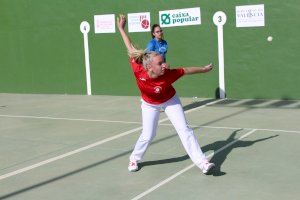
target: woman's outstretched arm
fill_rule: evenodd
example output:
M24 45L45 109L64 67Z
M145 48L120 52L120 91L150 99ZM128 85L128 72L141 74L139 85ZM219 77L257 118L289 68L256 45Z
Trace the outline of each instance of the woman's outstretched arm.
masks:
M205 73L211 71L213 67L213 64L211 63L207 65L202 67L186 67L182 69L184 69L184 73L187 75L201 73Z
M120 14L118 18L117 16L117 25L120 33L122 37L124 43L126 47L128 52L132 52L133 50L133 45L129 37L125 31L126 19L124 15L122 14Z

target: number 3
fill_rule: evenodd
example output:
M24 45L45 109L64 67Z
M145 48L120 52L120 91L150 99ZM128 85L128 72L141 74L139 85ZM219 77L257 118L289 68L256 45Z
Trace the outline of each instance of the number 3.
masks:
M220 16L217 18L219 19L218 22L222 22L222 17Z

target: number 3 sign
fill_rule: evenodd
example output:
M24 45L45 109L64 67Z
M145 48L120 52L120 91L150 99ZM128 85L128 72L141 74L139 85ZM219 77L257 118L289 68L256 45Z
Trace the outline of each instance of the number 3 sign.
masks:
M219 11L215 13L213 17L213 21L216 26L223 26L226 22L227 18L225 13L221 11Z

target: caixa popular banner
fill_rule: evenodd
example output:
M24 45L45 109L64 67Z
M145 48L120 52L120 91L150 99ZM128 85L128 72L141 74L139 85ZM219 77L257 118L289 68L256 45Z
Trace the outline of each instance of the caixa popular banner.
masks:
M179 9L173 10L159 11L159 18L160 26L163 27L183 26L193 25L197 25L201 24L201 18L200 7L194 7L196 8L191 8Z

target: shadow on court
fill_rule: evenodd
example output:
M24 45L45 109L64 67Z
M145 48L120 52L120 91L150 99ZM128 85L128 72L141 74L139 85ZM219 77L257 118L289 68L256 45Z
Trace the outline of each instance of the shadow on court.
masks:
M172 163L179 162L189 159L189 156L188 155L184 155L184 156L177 157L166 159L157 160L153 161L149 161L141 162L139 165L139 169L140 171L143 167L156 165L167 164Z
M270 136L265 138L259 139L252 141L244 141L240 140L228 147L217 153L212 157L211 162L215 163L216 167L211 171L213 172L207 175L220 176L224 175L227 173L221 171L221 167L227 157L233 149L237 148L241 148L248 147L258 142L259 142L273 138L279 136L277 135L273 135L275 136ZM203 152L206 152L211 150L215 152L219 150L229 144L237 140L235 137L237 133L242 130L236 130L225 140L216 141L216 142L206 145L202 147L201 148ZM189 159L189 155L185 155L183 156L177 157L152 161L148 161L140 163L139 168L140 166L140 169L144 167L154 165L167 164L176 162L180 162Z
M222 101L218 102L211 106L233 107L242 107L255 108L259 108L284 109L299 109L300 107L299 101L297 100L289 100L288 98L286 99L278 100L274 100L254 99L245 100L243 99L225 99Z
M209 175L217 176L221 176L226 174L226 172L221 171L221 167L224 162L233 149L239 148L243 148L248 147L258 142L264 141L278 136L279 135L275 135L255 140L251 141L244 141L240 140L235 143L232 145L225 148L224 147L234 141L237 140L235 137L237 133L242 130L236 130L225 140L217 141L213 143L203 146L202 149L205 152L212 150L215 152L219 149L224 148L222 151L215 153L213 157L211 158L211 162L215 163L215 167Z
M46 186L46 185L60 180L85 171L98 166L106 163L113 160L120 158L124 156L128 156L133 150L132 148L131 150L125 151L121 153L103 160L86 166L82 168L77 169L56 177L49 179L44 181L27 187L8 194L1 196L0 195L0 200L8 199L9 198L14 196L19 195L25 192L29 191L33 189L36 189L40 187ZM174 137L175 136L177 136L173 134L158 140L157 140L151 143L153 144L156 144ZM124 170L127 170L127 166L125 165L128 163L125 163L124 166Z
M183 110L185 111L195 108L205 105L209 103L211 103L217 100L215 99L209 99L205 100L196 102L183 106Z
M128 156L132 150L129 150L101 161L92 164L87 166L53 178L47 180L30 186L19 190L12 193L7 194L3 196L0 196L0 200L6 199L20 194L28 191L34 189L44 186L48 184L59 180L82 172L89 169L96 167L100 165L124 156ZM217 165L210 175L217 176L221 176L227 174L221 171L221 167L227 157L233 149L237 148L241 148L248 147L256 143L273 138L279 136L277 135L272 136L252 141L238 141L234 144L224 149L220 152L214 155L211 160ZM235 137L240 130L236 130L225 140L216 141L216 142L206 145L202 147L203 152L206 152L210 150L216 151L236 140ZM157 165L174 163L183 161L189 159L188 154L183 156L158 160L142 162L139 166L140 168L139 170L143 168L143 167ZM152 145L177 136L177 134L173 134L156 141L152 142ZM126 168L125 164L123 168Z
M19 195L25 192L45 186L50 183L52 183L60 180L77 174L90 169L106 163L124 156L128 156L133 150L128 150L116 155L100 161L75 170L69 172L59 176L55 177L49 179L18 190L11 193L6 194L2 196L0 196L0 200L7 199L14 196ZM224 162L230 152L235 148L247 147L252 145L255 143L276 137L279 135L272 136L252 141L239 141L213 156L212 160L216 165L216 167L212 174L212 175L217 176L221 176L227 173L221 171L221 166ZM225 146L231 142L235 140L236 133L241 130L237 130L232 133L226 140L217 141L211 144L206 145L202 147L203 152L206 152L210 150L216 151L221 148ZM140 163L140 169L144 167L155 165L172 163L179 162L189 159L188 154L183 156L177 157L159 160L152 161L148 161ZM186 110L192 109L206 104L211 102L215 100L205 100L207 101L196 102L183 107L185 111ZM225 116L208 123L202 125L208 125L215 122L247 111L252 108L247 108L247 109ZM177 134L173 134L158 140L152 142L152 145L178 136ZM126 164L124 167L126 171Z

